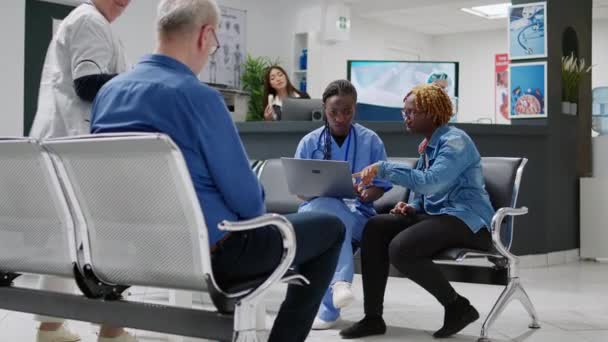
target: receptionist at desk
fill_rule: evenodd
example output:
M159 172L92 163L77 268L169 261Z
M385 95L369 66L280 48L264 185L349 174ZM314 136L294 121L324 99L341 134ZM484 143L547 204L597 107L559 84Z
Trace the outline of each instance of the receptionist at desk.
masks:
M282 110L283 100L287 98L304 98L308 99L311 97L306 93L297 90L290 81L284 69L277 65L273 66L269 67L264 77L264 120L269 121L277 121L282 119Z

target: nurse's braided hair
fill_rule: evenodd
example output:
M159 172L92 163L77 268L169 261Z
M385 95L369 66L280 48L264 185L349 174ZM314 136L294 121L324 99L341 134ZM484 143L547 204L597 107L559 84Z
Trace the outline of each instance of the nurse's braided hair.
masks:
M323 93L322 98L323 104L325 105L330 97L337 96L352 96L356 104L357 98L357 92L355 87L348 80L340 79L332 82L328 85ZM325 112L324 117L324 121L325 125L324 134L323 159L326 160L331 160L331 133L329 124L327 119L327 115Z
M453 114L452 102L447 92L437 85L433 84L423 84L415 87L407 94L404 100L412 95L416 95L415 102L416 112L427 113L433 118L434 125L441 126L447 124L450 120Z

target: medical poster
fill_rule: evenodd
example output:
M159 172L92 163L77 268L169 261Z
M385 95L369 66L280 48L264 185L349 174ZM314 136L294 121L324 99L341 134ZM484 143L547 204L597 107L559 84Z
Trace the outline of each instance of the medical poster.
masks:
M547 117L547 110L546 106L547 100L547 62L537 62L535 63L529 63L511 64L509 70L510 82L509 80L510 96L510 119L531 118L542 118Z
M495 54L495 123L500 124L510 124L509 115L509 58L507 53Z
M220 6L221 16L217 32L217 36L221 47L209 58L210 59L198 78L207 83L222 85L231 88L241 89L241 84L240 80L243 69L243 64L245 60L247 52L246 45L246 11L223 6Z
M547 36L546 13L546 2L539 2L537 3L530 3L522 5L514 5L509 8L509 25L508 32L510 60L521 59L542 58L547 57Z

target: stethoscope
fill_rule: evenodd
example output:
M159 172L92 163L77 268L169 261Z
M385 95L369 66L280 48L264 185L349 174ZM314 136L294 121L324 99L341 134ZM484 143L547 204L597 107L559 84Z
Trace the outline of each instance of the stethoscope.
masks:
M355 125L351 125L351 128L347 137L346 144L345 159L343 160L348 162L349 158L349 154L351 141L351 135L354 136L354 146L353 161L351 165L351 173L355 174L355 169L357 154L357 137ZM328 128L325 126L319 137L317 143L317 147L312 153L313 157L317 151L323 153L323 147L324 147L321 143L322 139L326 138L326 135L330 135L328 140L331 142L331 136Z

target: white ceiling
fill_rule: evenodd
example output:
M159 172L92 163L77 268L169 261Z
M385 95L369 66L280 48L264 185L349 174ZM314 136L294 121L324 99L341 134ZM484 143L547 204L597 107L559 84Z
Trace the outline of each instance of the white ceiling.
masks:
M418 32L433 35L440 35L452 33L496 30L505 28L507 19L499 19L489 20L463 12L459 8L499 3L502 0L346 0L351 4L354 15L409 29ZM594 0L594 19L608 19L608 0Z

